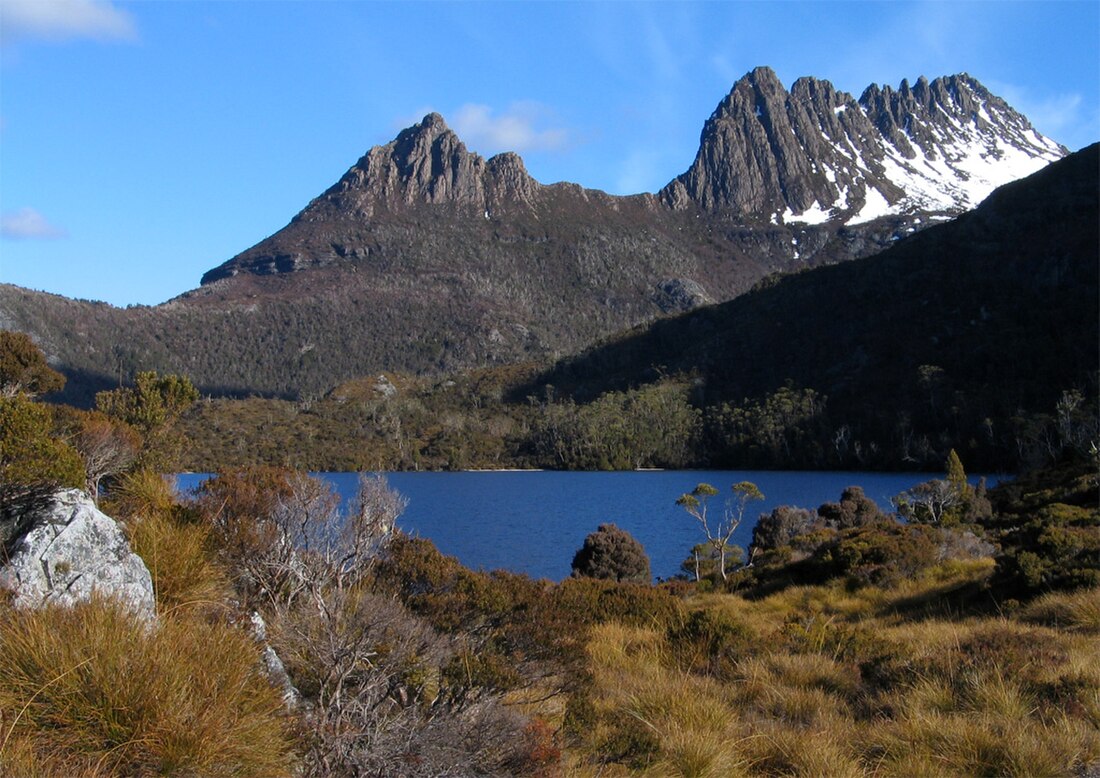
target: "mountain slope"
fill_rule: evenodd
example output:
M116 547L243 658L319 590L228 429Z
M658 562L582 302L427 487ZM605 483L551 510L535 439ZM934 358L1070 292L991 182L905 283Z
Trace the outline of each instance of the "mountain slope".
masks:
M643 385L675 372L695 376L703 405L758 403L783 388L810 389L827 398L827 412L815 422L826 437L843 434L894 452L890 459L900 465L914 456L904 447L922 439L935 449L938 440L965 441L977 452L1003 451L1013 444L1014 419L1052 411L1063 391L1075 389L1095 398L1100 359L1100 224L1100 146L1093 145L1027 178L998 188L980 207L953 222L925 230L877 256L786 277L736 299L648 325L564 361L516 396L539 395L546 384L583 402L605 391Z
M821 80L800 79L788 95L769 70L759 69L740 80L706 125L696 165L659 194L617 197L571 184L541 185L528 175L518 155L504 154L486 160L469 150L435 113L362 157L337 183L305 207L286 227L204 275L202 286L162 305L121 310L0 285L0 326L30 332L71 379L67 399L87 402L91 393L145 368L187 373L208 394L316 395L346 378L387 370L426 373L560 356L624 328L710 302L732 299L766 276L875 254L899 237L966 207L966 199L925 201L890 180L878 125L886 125L895 157L920 149L924 166L945 158L948 137L962 137L966 110L986 146L1000 144L1038 164L1062 152L1034 135L1027 122L964 76L898 91L871 89L866 108ZM891 214L865 221L872 190L891 202ZM859 155L826 154L843 138L862 138ZM941 164L937 181L949 189L958 176ZM890 129L886 116L911 131L905 138ZM809 217L829 205L832 221ZM912 211L919 203L932 204L934 212Z

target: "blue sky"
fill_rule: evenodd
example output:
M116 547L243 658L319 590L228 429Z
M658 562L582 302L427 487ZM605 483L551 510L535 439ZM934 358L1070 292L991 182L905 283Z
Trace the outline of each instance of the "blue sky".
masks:
M856 96L869 84L968 72L1031 119L1040 131L1074 150L1100 139L1100 2L1080 2L391 2L0 0L0 281L75 297L125 304L156 304L198 285L200 275L279 229L368 150L435 109L478 154L519 151L533 177L544 183L565 180L619 194L656 190L691 165L703 123L736 80L757 65L770 65L787 87L802 74L823 78Z

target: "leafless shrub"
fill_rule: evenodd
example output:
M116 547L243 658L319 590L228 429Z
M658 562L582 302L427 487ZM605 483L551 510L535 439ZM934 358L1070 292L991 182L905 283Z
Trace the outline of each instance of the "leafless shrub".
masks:
M339 512L331 490L323 483L302 474L291 479L268 519L277 532L266 554L252 564L267 593L268 637L307 704L302 716L308 744L304 772L306 776L428 776L509 774L505 766L522 762L524 718L504 706L498 695L466 693L444 674L464 645L463 635L441 635L394 598L371 592L366 578L378 553L386 546L406 502L379 477L361 478L358 494L346 513Z

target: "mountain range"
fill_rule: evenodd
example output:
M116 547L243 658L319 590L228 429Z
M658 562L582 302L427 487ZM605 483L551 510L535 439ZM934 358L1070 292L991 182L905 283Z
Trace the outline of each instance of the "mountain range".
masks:
M200 287L158 306L123 309L0 285L0 327L29 332L70 379L67 398L78 402L142 369L185 373L209 394L301 396L322 392L342 379L384 370L428 373L571 354L600 338L664 315L734 298L764 278L873 255L903 238L970 209L999 185L1033 172L1068 152L1033 129L1024 117L965 74L891 87L868 86L858 100L824 81L802 77L787 91L768 68L758 68L740 79L703 126L698 155L688 169L657 193L620 197L568 183L541 185L527 173L519 156L508 152L487 160L469 150L436 113L370 151L278 232L205 274Z
M584 403L611 391L634 390L676 375L691 377L696 405L705 408L763 406L772 398L810 390L817 399L812 421L815 446L800 446L804 460L759 461L766 466L822 466L812 458L832 456L832 465L860 465L864 461L829 451L834 441L862 442L867 459L895 467L941 463L953 446L968 460L989 467L1010 467L1026 457L1038 418L1052 419L1061 401L1061 415L1086 411L1071 397L1096 398L1100 368L1100 144L1093 144L1024 179L1000 187L978 207L948 223L933 226L877 255L768 281L738 298L638 327L562 360L532 382L513 389L513 399L544 396L549 385L556 395ZM745 466L754 452L726 452L718 441L718 465Z

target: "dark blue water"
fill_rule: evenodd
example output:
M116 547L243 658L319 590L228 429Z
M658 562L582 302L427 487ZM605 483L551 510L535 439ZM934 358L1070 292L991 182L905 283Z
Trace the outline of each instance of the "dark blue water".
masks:
M757 516L783 504L814 509L825 502L838 500L844 487L861 485L868 496L889 512L891 497L933 476L922 474L843 472L698 471L594 472L512 471L506 472L427 472L386 474L390 485L408 499L408 509L397 523L405 532L431 539L442 552L454 556L473 569L504 569L556 580L569 576L572 556L600 523L614 523L640 540L650 557L653 574L664 579L675 575L692 546L706 539L697 523L674 502L701 482L708 482L723 492L712 500L712 516L719 512L732 484L748 479L757 485L767 499L749 504L733 542L747 549ZM325 473L345 500L355 494L359 478L356 473ZM195 473L179 476L179 488L188 490L206 477Z

